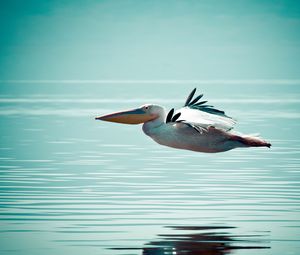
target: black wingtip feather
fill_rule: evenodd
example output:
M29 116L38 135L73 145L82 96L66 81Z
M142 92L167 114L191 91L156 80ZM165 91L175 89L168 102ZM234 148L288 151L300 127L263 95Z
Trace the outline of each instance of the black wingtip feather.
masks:
M175 114L171 121L174 122L180 117L181 113L180 112L176 114Z
M195 105L195 106L199 106L208 102L209 101L202 101L196 104Z
M174 108L172 108L169 112L166 119L166 123L171 122L172 121L172 117L174 112Z
M196 91L196 89L195 87L189 95L185 103L185 106L188 106L194 95Z
M193 98L195 94L196 90L196 88L195 87L189 95L184 105L190 108L195 109L206 112L212 114L214 114L230 118L230 117L225 114L225 112L214 108L214 106L210 105L206 105L204 104L208 102L206 101L197 102L203 97L203 94L202 94L198 96L194 99Z
M193 109L201 110L202 111L213 114L224 116L229 118L231 118L227 116L224 111L219 110L214 108L210 108L213 106L197 106L193 105L195 106L189 106Z
M189 104L192 105L198 102L203 96L203 94L202 94L198 96Z

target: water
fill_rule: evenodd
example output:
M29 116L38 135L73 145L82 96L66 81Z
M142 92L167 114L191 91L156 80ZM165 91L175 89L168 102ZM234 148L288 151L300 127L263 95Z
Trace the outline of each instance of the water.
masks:
M199 91L205 94L205 99L238 120L237 130L246 133L259 133L274 145L270 148L239 149L219 154L204 154L167 148L156 144L142 133L141 126L107 123L93 120L96 115L138 106L145 103L158 103L168 108L181 106L194 84L153 84L149 83L135 84L59 83L12 83L0 83L0 133L1 137L0 152L0 221L0 254L7 254L150 254L297 254L300 249L300 134L300 86L275 84L239 85L202 84L197 86Z

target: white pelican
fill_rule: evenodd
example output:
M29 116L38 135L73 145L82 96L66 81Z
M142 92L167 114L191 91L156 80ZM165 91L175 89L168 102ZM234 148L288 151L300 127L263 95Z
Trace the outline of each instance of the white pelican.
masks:
M202 94L193 99L196 89L196 87L188 97L183 108L176 111L174 116L174 109L171 109L167 115L165 109L159 105L151 104L147 104L135 109L113 113L95 118L97 120L129 124L139 124L144 123L142 128L145 134L149 136L159 144L179 149L191 150L191 151L211 153L227 151L239 147L260 147L264 146L270 148L271 144L258 137L249 135L243 135L232 131L233 127L236 122L222 111L216 109L212 106L206 104L207 100L199 102L203 95Z

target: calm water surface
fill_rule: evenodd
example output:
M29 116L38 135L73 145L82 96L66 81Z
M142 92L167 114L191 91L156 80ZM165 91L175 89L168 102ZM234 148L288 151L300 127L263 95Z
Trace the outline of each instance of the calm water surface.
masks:
M296 85L274 85L268 84L236 86L226 85L197 85L199 92L204 93L207 100L238 120L237 130L246 133L259 133L273 144L272 148L239 149L219 154L206 154L177 150L157 145L142 133L141 126L106 123L93 120L96 115L138 106L145 103L157 103L168 107L180 107L194 85L136 84L9 84L1 83L0 88L0 183L0 254L123 254L151 254L300 254L300 88Z

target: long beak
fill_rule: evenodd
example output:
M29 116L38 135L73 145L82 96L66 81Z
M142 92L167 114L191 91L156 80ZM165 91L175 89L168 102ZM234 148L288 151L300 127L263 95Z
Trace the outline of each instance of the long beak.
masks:
M138 124L143 123L150 120L154 119L154 117L140 108L139 108L131 110L112 113L110 114L97 117L94 119L99 120L113 122L127 124Z

